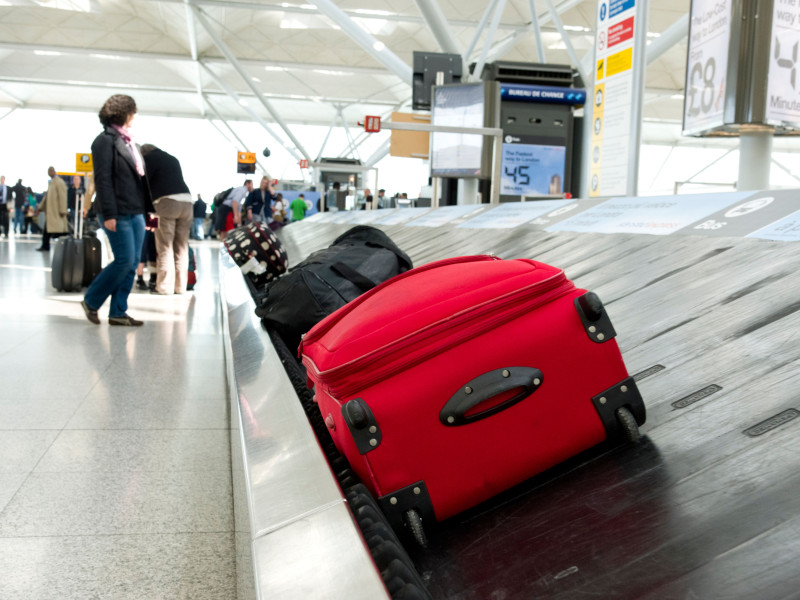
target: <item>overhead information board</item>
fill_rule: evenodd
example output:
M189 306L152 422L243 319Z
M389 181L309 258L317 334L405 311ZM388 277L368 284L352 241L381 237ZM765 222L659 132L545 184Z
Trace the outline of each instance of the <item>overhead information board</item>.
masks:
M800 58L798 51L800 47L800 2L796 0L773 0L773 12L771 45L765 113L766 121L773 125L800 128L800 77L798 73Z
M683 135L698 135L723 125L726 93L726 79L731 28L731 0L692 0L685 87Z

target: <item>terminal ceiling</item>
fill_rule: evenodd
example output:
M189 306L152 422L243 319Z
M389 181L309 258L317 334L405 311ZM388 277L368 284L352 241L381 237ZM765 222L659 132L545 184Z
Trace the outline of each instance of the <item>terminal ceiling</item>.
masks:
M340 113L351 126L368 114L388 115L391 110L410 110L411 88L403 73L410 70L413 50L439 52L449 43L462 53L471 45L490 5L505 4L499 24L490 42L487 58L539 63L530 7L535 6L541 27L546 63L572 64L569 52L549 12L548 1L555 7L577 57L591 70L596 8L595 0L299 0L283 2L208 0L0 0L0 107L96 111L111 93L133 94L143 114L231 120L257 120L275 129L295 123L331 125ZM686 54L686 26L690 0L650 0L648 38L657 43L662 34L676 41L663 46L647 67L643 117L649 121L680 123ZM493 21L489 19L469 58L472 63L479 60Z

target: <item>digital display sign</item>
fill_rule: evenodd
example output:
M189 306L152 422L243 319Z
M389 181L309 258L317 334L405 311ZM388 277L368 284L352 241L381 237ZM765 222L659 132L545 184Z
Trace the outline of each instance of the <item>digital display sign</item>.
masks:
M731 0L693 0L691 7L689 41L685 88L683 135L698 134L722 126L724 122L724 116L729 47L731 35Z
M770 124L791 126L800 129L800 78L797 73L800 60L798 53L800 45L800 6L793 0L774 0L770 58L768 73L766 108L766 119Z
M481 176L482 159L484 150L483 135L434 132L431 137L431 166L433 175L443 177L458 177ZM484 84L480 83L459 85L439 86L434 89L434 103L431 121L433 125L484 128L485 100Z
M566 146L545 145L531 143L522 136L519 143L503 143L502 148L501 181L500 194L517 196L530 195L547 195L562 194L564 189L565 166L566 162Z

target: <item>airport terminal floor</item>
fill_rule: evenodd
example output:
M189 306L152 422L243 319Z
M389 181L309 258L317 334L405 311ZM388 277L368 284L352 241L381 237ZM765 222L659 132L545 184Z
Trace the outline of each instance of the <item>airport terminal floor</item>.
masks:
M4 600L84 599L95 598L134 599L176 598L227 599L236 597L228 407L217 277L218 242L197 242L198 282L195 292L167 298L134 291L130 298L130 314L146 322L142 328L110 327L102 308L100 327L87 322L79 303L83 294L56 292L50 285L50 254L34 251L41 244L41 236L13 236L0 240L0 488L0 597Z

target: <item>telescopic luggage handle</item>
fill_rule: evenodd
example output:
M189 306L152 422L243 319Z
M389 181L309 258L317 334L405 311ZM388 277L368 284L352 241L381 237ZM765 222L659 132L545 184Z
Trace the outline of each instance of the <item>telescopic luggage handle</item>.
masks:
M456 426L465 425L489 417L502 411L527 398L541 386L544 376L539 369L528 367L509 367L488 372L470 381L451 397L440 412L440 421L447 426ZM501 394L519 388L520 392L507 399L500 398ZM485 403L485 409L479 406Z

